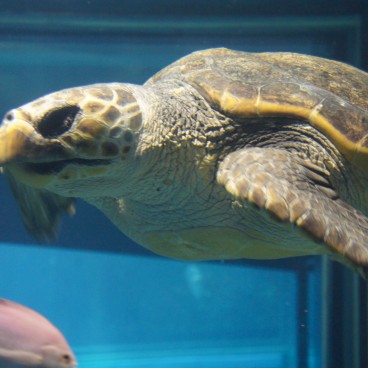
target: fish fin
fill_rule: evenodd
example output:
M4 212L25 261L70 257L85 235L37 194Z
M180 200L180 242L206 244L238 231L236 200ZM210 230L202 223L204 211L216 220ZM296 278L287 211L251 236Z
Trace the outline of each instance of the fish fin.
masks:
M30 352L21 350L16 350L6 349L0 348L0 367L8 367L10 362L14 364L19 364L26 367L27 366L31 367L34 366L39 366L43 360L42 356L35 353Z

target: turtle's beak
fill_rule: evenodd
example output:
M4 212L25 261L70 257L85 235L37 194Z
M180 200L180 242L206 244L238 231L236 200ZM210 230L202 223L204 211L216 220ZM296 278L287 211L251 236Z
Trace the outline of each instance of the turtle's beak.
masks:
M11 111L6 115L0 128L0 165L5 173L9 173L17 180L27 185L38 188L44 188L56 180L69 180L99 175L105 171L105 167L111 163L111 155L102 158L98 157L98 147L87 143L92 142L102 126L97 124L97 129L93 130L88 124L75 132L68 134L62 134L68 131L69 127L74 121L77 109L68 105L67 107L56 108L45 114L38 114L38 117L32 116L30 112L22 107ZM120 153L113 151L114 156Z
M65 158L66 153L58 139L52 139L44 138L41 134L37 132L32 123L25 116L20 110L12 110L6 115L0 128L0 165L3 166L15 163L24 162L43 162L58 159Z
M0 128L0 164L6 172L10 173L17 179L32 186L39 187L43 187L51 178L44 175L35 175L35 173L29 171L29 163L36 163L47 162L58 157L65 157L65 151L59 141L55 139L46 139L36 131L32 124L25 120L18 117L15 112L11 112L6 115Z
M5 165L11 163L20 159L26 155L26 147L30 145L30 138L33 134L34 130L30 125L20 120L14 122L14 124L6 124L0 128L0 165Z

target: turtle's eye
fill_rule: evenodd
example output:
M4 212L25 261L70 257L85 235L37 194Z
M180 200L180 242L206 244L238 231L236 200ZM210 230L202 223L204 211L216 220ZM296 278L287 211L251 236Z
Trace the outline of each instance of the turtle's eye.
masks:
M77 106L70 105L53 110L49 112L39 121L37 129L40 134L45 138L56 138L70 129L74 121L76 116L80 110Z

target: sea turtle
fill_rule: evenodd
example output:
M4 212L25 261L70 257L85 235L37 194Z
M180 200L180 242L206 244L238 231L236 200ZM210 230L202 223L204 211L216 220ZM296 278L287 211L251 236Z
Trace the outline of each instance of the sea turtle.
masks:
M0 164L8 175L28 229L36 238L47 239L53 236L60 213L73 210L73 197L82 198L104 212L120 230L138 243L159 254L185 260L233 259L242 258L276 258L315 254L327 254L361 271L368 265L367 171L368 165L368 74L343 63L294 53L248 53L221 48L195 52L175 62L154 75L143 86L117 83L99 84L67 89L46 96L6 113L0 132Z

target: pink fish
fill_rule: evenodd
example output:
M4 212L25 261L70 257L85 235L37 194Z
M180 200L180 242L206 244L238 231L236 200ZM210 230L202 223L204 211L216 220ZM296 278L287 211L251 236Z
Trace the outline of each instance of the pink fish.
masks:
M76 367L76 359L70 347L64 337L59 330L44 317L38 313L26 307L4 299L0 299L0 368L72 368Z

